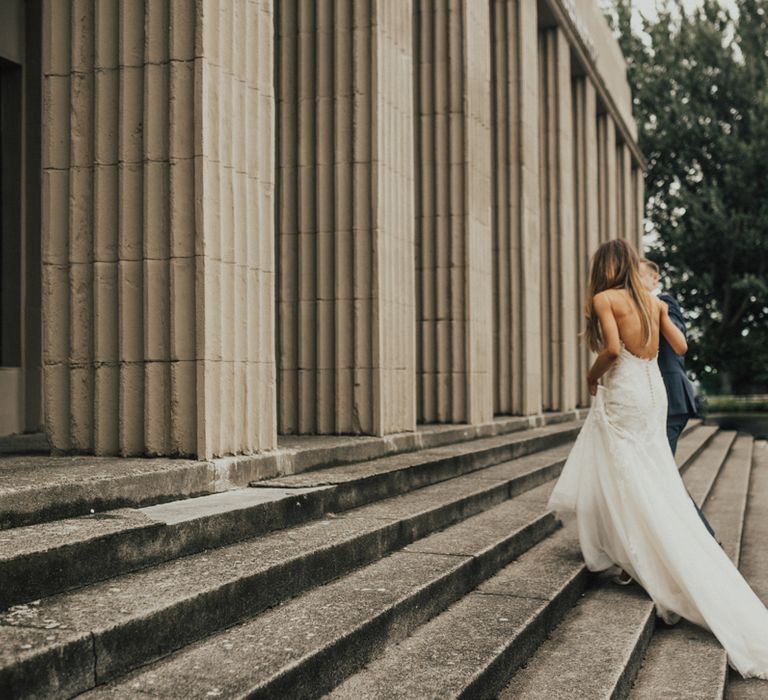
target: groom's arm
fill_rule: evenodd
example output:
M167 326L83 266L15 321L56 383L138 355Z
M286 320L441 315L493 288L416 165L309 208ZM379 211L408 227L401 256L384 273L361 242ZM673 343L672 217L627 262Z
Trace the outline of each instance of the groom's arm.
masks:
M659 295L659 299L663 301L668 305L669 317L673 323L683 334L687 338L686 327L681 308L675 298L668 294L664 293Z

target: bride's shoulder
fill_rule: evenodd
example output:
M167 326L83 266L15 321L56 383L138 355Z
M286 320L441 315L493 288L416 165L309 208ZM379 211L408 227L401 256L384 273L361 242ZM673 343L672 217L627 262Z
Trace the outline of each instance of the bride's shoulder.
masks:
M599 300L603 302L603 303L608 302L614 303L621 300L621 295L623 290L615 288L609 288L604 290L603 290L594 295L594 300Z
M602 309L608 310L613 308L612 301L613 299L612 290L606 289L594 295L593 302L594 309L599 312Z

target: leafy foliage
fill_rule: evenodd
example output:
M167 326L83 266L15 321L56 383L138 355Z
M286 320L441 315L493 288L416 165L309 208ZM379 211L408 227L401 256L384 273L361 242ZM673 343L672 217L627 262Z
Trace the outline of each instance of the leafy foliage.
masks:
M700 8L687 12L681 0L667 0L653 19L642 18L641 29L632 25L631 0L616 0L611 16L627 61L641 148L648 159L646 219L654 234L648 256L661 264L667 286L685 308L691 330L688 364L707 389L742 392L766 390L768 386L768 284L766 278L768 258L768 0L736 0L737 12L732 16L715 0L705 0Z

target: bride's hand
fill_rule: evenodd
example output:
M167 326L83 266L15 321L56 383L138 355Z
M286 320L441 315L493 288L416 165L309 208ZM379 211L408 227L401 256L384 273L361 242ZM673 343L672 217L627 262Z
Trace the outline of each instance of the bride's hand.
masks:
M588 389L591 396L596 396L597 392L598 384L597 380L593 380L588 375L587 379Z

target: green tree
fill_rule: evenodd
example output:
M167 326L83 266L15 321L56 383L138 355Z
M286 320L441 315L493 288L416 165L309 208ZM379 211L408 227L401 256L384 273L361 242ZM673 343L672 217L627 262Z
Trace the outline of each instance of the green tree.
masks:
M728 392L768 391L768 286L766 279L768 256L768 0L736 0L736 12L731 16L716 0L704 0L702 6L687 13L681 0L667 1L656 17L633 24L630 0L616 0L611 16L627 61L641 148L648 159L646 219L655 234L648 256L661 264L669 290L679 298L692 327L688 363L707 389Z

